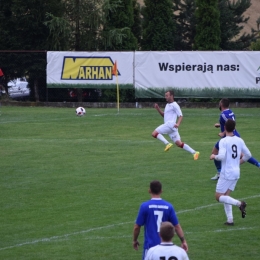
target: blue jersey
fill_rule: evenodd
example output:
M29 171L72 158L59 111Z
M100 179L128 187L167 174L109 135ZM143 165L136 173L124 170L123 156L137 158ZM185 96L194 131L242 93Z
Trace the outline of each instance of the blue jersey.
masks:
M175 211L173 207L169 202L165 201L160 198L153 198L148 201L141 204L138 215L136 220L136 224L140 226L144 226L144 251L156 245L160 244L161 240L159 234L161 222L170 221L174 226L178 224L178 220Z
M235 121L235 115L232 110L228 109L227 109L223 111L222 111L220 115L219 123L220 123L221 132L223 132L225 130L224 125L225 127L225 122L229 119L231 119ZM235 130L233 132L235 136L236 136L240 137L239 133L238 133L235 128Z

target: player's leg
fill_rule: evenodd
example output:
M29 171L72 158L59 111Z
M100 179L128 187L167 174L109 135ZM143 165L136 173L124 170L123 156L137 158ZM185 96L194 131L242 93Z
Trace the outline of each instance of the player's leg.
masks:
M165 150L166 151L168 151L173 144L172 144L162 135L165 134L166 134L171 131L170 130L168 126L166 124L162 124L153 131L152 134L153 137L156 138L162 142L166 145Z
M257 167L258 168L260 168L260 162L256 159L253 157L251 157L247 162ZM240 137L240 135L236 135L239 137ZM241 157L242 159L242 154Z
M165 144L168 144L169 143L168 140L165 139L163 135L159 133L155 130L154 130L152 134L153 137L156 138Z
M181 148L190 153L193 154L194 160L197 160L199 157L199 152L196 151L187 144L181 141L181 140L178 130L173 133L169 135L170 137L176 145L180 148Z
M211 180L218 180L219 178L220 173L221 169L221 161L218 161L214 159L214 163L217 170L217 171L216 175L211 178ZM213 154L217 155L219 150L219 140L215 145L212 150L212 154Z
M229 226L233 226L234 225L233 218L232 205L224 203L224 208L227 220L224 224Z
M258 168L260 168L260 162L259 162L253 157L252 157L246 162L248 162L253 165L257 167ZM241 154L240 159L243 157L243 154Z
M258 161L253 157L252 157L246 162L248 162L253 165L259 168L260 168L260 162Z
M231 204L223 203L226 216L227 220L224 224L229 226L233 226L234 224L233 219L233 215L232 206ZM225 194L222 194L228 196L229 196L231 192L232 191L228 189Z
M248 162L253 165L257 167L258 168L260 168L260 162L258 161L253 157L252 157L246 162ZM243 154L241 154L240 159L243 157Z
M220 202L220 203L232 205L239 207L240 210L242 214L242 218L244 218L246 216L246 212L245 210L246 204L244 201L240 201L231 197L230 195L231 191L234 191L237 181L238 180L226 180L222 178L221 177L218 181L215 194L216 200Z

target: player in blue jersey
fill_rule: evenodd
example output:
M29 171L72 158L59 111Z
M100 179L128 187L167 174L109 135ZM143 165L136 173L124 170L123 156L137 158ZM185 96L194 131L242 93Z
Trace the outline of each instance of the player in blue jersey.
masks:
M138 250L139 246L138 237L142 226L144 226L144 237L143 256L143 260L149 248L150 248L160 244L161 240L159 234L161 223L167 221L172 223L175 228L175 231L180 239L182 248L186 251L188 251L188 246L186 240L185 240L183 231L180 224L179 224L177 216L173 207L170 203L166 201L161 198L162 188L162 184L158 181L151 181L149 192L151 196L151 200L148 201L141 204L137 218L134 226L133 235L133 249Z
M224 98L220 100L219 104L219 108L221 112L220 114L219 123L217 123L216 122L215 127L218 128L220 127L220 131L221 131L218 135L222 138L224 138L226 136L225 131L225 124L228 119L231 119L235 121L235 115L233 111L229 109L229 99L225 98ZM212 180L218 180L219 178L220 173L221 169L221 161L218 161L214 159L214 163L216 167L217 171L217 174L210 179ZM260 163L254 158L252 157L247 161L250 163L254 165L259 168L260 167ZM219 140L215 145L213 148L212 153L213 154L217 155L219 150ZM235 136L241 137L240 136L240 135L236 129L233 132Z

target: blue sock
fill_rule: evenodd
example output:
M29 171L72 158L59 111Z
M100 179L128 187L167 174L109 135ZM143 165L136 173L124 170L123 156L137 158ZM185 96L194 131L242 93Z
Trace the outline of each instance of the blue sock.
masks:
M247 161L253 165L257 166L258 168L259 166L259 162L253 157L252 157Z
M214 159L214 163L216 167L218 173L220 173L221 169L221 161L218 161Z

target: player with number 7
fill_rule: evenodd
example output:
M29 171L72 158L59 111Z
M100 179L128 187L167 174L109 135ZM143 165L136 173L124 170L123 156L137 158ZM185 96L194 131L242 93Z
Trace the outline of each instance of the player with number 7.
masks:
M151 199L141 204L137 218L134 226L133 235L133 249L138 250L139 246L138 237L140 233L141 227L144 226L144 234L143 257L142 259L144 259L147 252L150 248L160 244L161 240L159 235L161 223L167 221L172 223L175 229L176 234L177 234L181 241L181 247L186 251L188 251L188 246L186 241L184 237L184 233L180 224L177 217L176 213L172 204L166 201L161 198L162 188L162 184L158 181L151 181L149 191Z

